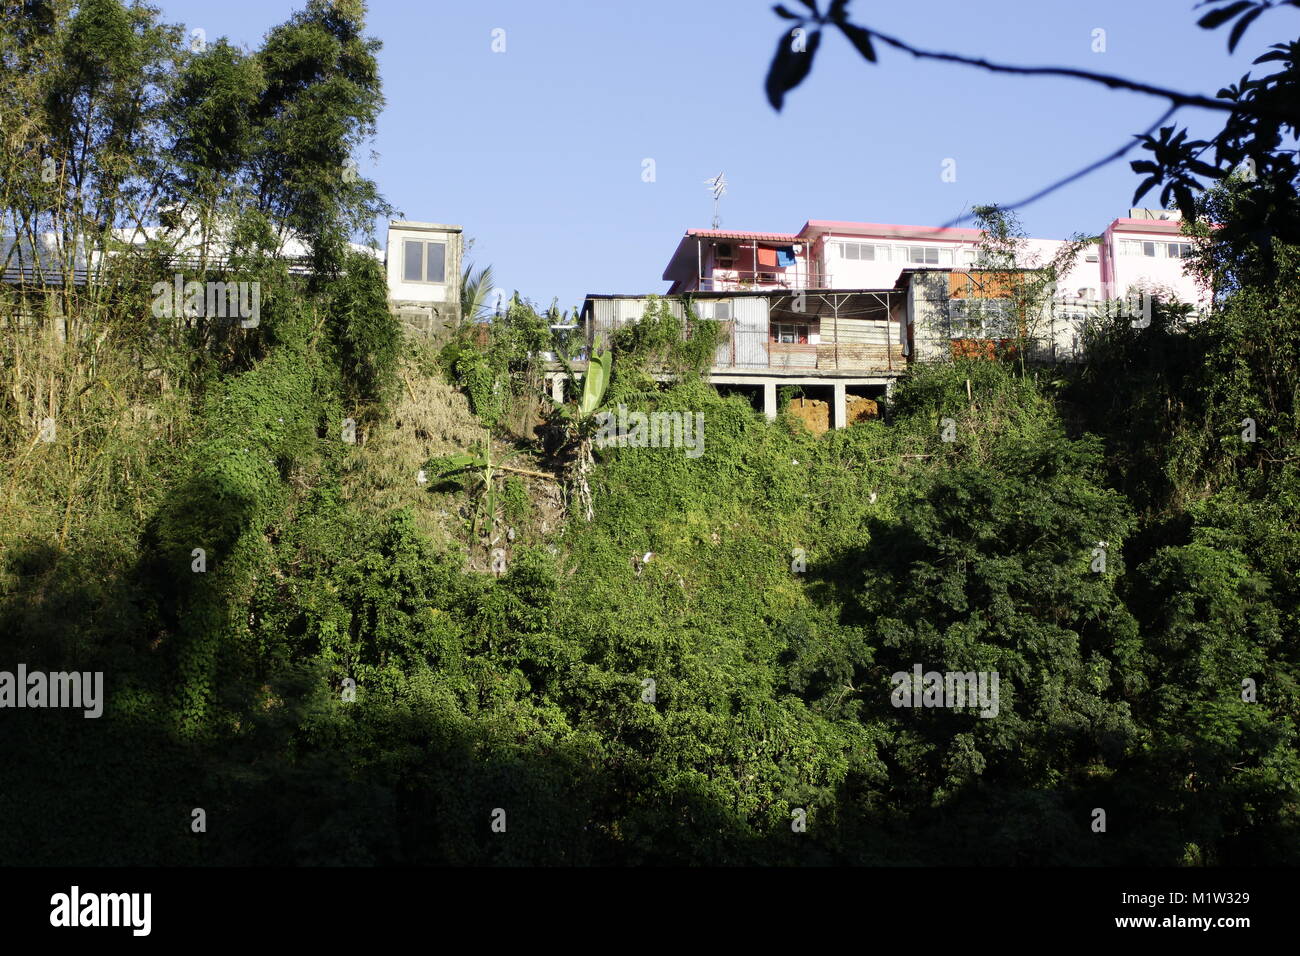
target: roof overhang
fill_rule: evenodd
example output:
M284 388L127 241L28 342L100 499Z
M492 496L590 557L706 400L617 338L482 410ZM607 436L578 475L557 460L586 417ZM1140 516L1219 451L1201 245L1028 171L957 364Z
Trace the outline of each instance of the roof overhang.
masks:
M1117 218L1108 226L1108 231L1172 235L1181 234L1183 225L1182 220L1160 220L1125 218Z
M689 229L684 235L664 271L662 278L670 282L692 278L698 273L700 243L717 241L752 242L768 245L793 245L805 240L801 235L792 234L703 229Z
M962 227L940 227L843 221L809 220L800 231L799 235L806 238L816 235L836 234L855 235L867 237L904 238L911 240L926 239L967 242L979 240L984 234L982 230Z

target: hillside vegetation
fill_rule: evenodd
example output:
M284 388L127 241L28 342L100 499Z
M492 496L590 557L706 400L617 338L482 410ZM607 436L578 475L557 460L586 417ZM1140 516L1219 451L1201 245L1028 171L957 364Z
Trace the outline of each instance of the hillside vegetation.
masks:
M336 158L295 151L296 122L339 105L319 92L349 70L369 82L359 20L315 0L247 62L217 44L182 68L175 83L211 69L252 131L220 181L168 184L246 228L237 275L263 282L261 323L250 329L146 318L157 262L133 259L109 291L9 293L0 347L0 669L104 671L105 713L8 709L0 718L0 862L8 864L1255 864L1299 862L1300 615L1300 317L1296 249L1272 242L1267 273L1249 230L1216 240L1203 267L1234 280L1208 320L1187 325L1178 306L1161 306L1146 330L1118 320L1097 329L1084 365L1059 369L980 360L910 368L884 417L816 438L789 417L770 422L739 397L720 397L699 373L713 350L709 323L686 330L663 309L616 337L606 406L704 414L704 450L593 446L575 415L539 401L537 354L553 346L545 317L517 299L482 344L465 334L440 347L400 336L375 259L339 245L351 215L374 200L364 185L325 174ZM922 669L999 673L999 712L893 706L891 674ZM81 31L125 30L135 59L104 67L120 96L163 26L128 20L117 2L81 3ZM38 63L32 82L98 84L102 75L63 76L51 64L58 43L82 42L51 3L51 31L25 34L10 16L0 35ZM275 230L283 225L311 237L318 267L308 279L277 266ZM298 170L282 203L260 204L250 183L267 168ZM377 104L365 96L332 126L342 149ZM1236 185L1206 199L1206 214L1223 223L1241 216ZM9 191L10 227L28 198ZM650 376L660 366L678 372L671 386Z

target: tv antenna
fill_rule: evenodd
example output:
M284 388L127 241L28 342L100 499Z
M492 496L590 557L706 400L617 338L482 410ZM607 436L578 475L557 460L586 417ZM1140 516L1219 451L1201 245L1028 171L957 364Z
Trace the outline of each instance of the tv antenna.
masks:
M720 227L719 202L721 197L726 194L727 188L727 184L724 173L720 172L717 176L704 182L712 189L714 200L713 211L712 228L716 230Z

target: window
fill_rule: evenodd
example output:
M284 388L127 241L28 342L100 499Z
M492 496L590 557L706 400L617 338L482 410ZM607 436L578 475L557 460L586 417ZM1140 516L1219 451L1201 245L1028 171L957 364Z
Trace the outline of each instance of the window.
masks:
M1168 258L1187 258L1191 256L1192 252L1192 243L1170 243L1168 246Z
M719 300L714 303L713 310L713 318L717 321L730 321L732 317L731 312L731 300Z
M445 243L440 241L405 240L403 248L404 263L403 282L444 283L446 279Z
M1142 242L1142 254L1147 257L1156 257L1157 253L1157 243L1153 242Z
M1119 245L1119 251L1121 255L1137 255L1141 253L1140 243L1134 240L1120 240Z
M719 243L716 248L716 253L717 257L722 258L729 259L733 257L732 248L730 244L726 243Z
M771 326L771 340L776 343L789 344L808 344L809 328L808 324L774 323Z
M976 299L954 299L949 302L950 334L952 339L1007 339L1015 337L1014 304L1013 300Z
M877 246L859 243L840 243L840 257L849 260L862 260L873 261L877 259ZM887 254L880 258L887 259ZM887 253L887 249L883 250Z
M942 250L938 247L914 246L903 246L898 248L900 261L916 264L930 264L939 265L942 251L947 253L946 260L951 265L952 257L951 250Z

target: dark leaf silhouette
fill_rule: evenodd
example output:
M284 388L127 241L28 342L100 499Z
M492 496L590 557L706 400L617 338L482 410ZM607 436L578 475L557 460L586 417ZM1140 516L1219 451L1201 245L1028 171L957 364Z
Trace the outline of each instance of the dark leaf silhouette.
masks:
M809 74L820 39L820 31L813 31L807 38L805 49L796 49L797 38L792 34L782 35L767 76L766 87L767 96L774 109L780 111L783 105L785 94L799 85Z
M1237 0L1227 6L1212 11L1203 16L1198 22L1199 26L1205 29L1214 29L1233 18L1240 13L1253 7L1253 0Z
M1235 52L1236 47L1250 24L1263 13L1265 8L1260 7L1252 10L1245 14L1234 26L1230 34L1228 46L1230 52Z
M871 35L869 31L850 23L842 22L837 25L853 45L867 61L874 63L878 60L871 40Z

